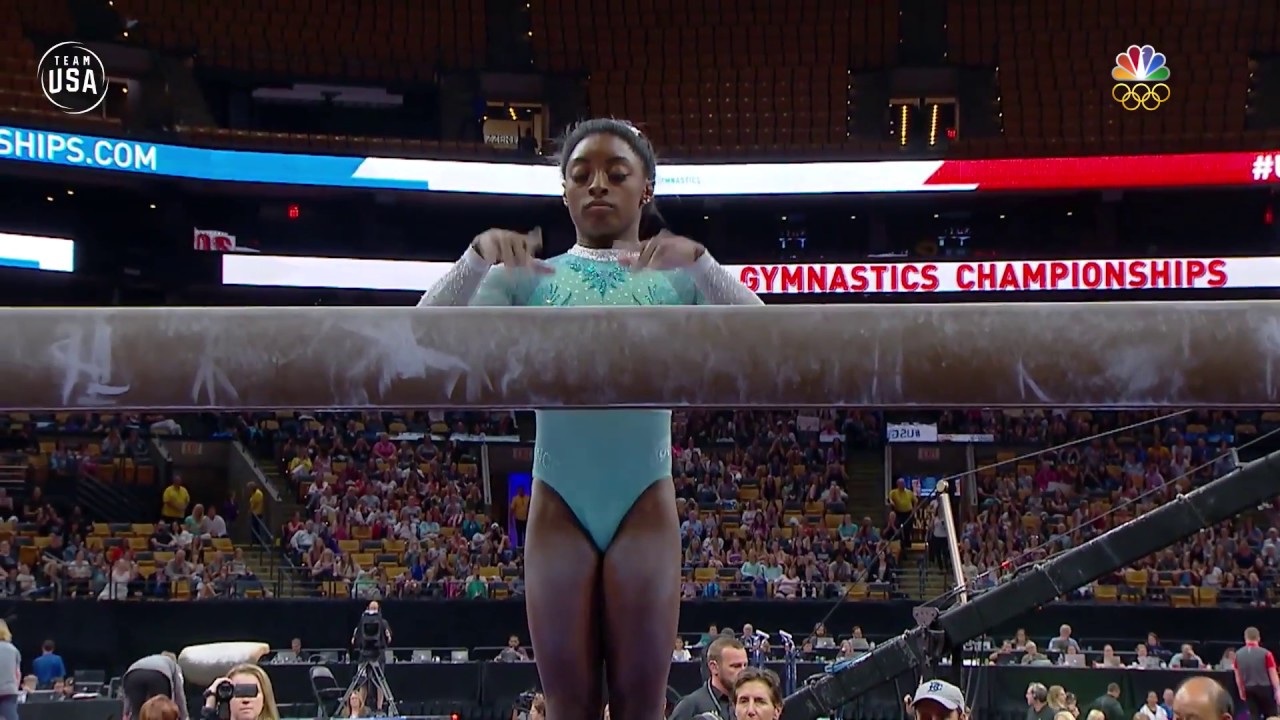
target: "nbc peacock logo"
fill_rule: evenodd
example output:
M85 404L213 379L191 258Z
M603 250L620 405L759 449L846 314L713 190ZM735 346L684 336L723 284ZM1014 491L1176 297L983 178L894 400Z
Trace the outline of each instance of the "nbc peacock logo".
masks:
M1169 85L1165 83L1171 74L1164 54L1156 51L1152 45L1131 45L1126 51L1117 55L1111 75L1116 82L1112 89L1112 98L1126 110L1133 111L1141 109L1151 111L1156 110L1170 98L1171 92Z

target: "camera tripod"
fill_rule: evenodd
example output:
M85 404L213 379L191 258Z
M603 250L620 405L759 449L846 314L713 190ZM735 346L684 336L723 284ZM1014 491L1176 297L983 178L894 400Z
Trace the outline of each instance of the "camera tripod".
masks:
M339 702L337 712L341 715L349 706L350 699L361 687L366 687L365 705L374 708L378 713L391 717L399 717L397 706L381 663L377 660L361 659L358 663L357 669L351 681ZM384 704L381 708L376 706L379 697Z

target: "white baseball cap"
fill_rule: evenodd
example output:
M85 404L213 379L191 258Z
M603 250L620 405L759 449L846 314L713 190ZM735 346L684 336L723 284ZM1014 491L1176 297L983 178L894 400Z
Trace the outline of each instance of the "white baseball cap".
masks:
M949 710L963 710L966 705L963 693L956 685L940 680L928 680L920 685L912 699L913 704L925 700L931 700L939 703Z

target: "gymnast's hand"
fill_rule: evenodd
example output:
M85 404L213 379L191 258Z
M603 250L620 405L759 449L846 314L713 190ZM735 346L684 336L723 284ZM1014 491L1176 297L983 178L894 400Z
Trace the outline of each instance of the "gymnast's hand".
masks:
M664 230L651 239L640 243L639 254L625 256L619 259L619 263L633 270L671 270L687 267L695 263L706 251L704 246L686 237L678 236Z
M527 234L492 228L473 239L472 247L483 259L492 265L502 264L508 267L524 268L544 274L555 272L550 265L536 257L542 246L542 234L540 228L536 228Z

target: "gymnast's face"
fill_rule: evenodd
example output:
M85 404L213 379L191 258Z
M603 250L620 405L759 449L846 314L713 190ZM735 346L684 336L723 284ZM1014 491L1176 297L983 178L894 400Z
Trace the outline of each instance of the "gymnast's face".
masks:
M591 247L612 247L619 241L637 242L641 210L652 194L652 182L646 176L644 163L626 141L610 133L598 133L586 137L574 147L567 164L563 183L565 204L569 210L580 240Z

